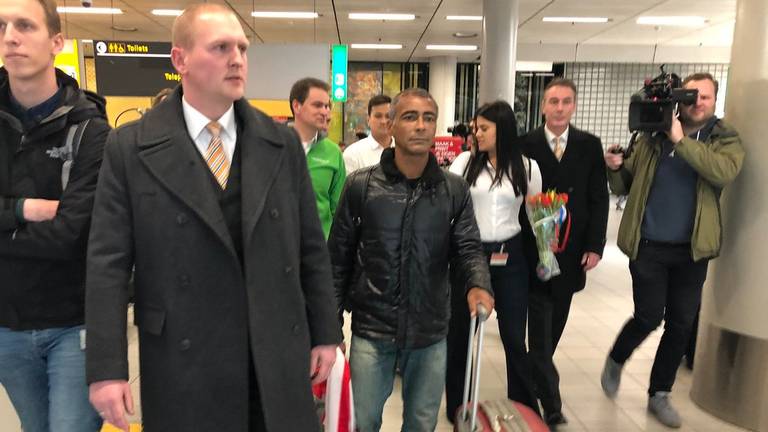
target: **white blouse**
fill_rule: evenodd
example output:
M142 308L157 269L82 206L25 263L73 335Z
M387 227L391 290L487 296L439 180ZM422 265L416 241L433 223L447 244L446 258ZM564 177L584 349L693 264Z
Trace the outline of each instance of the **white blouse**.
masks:
M523 196L515 196L512 182L506 175L502 177L501 184L496 184L491 188L495 174L495 170L489 161L487 170L483 170L478 176L477 181L470 188L476 220L479 228L481 240L485 242L501 242L515 236L522 230L518 219L520 207L523 203ZM530 177L527 194L529 196L540 193L542 188L542 180L540 170L536 161L530 159ZM448 170L463 177L464 170L470 160L471 154L468 150L457 156ZM527 172L529 159L524 157L524 165ZM528 171L525 178L529 178Z

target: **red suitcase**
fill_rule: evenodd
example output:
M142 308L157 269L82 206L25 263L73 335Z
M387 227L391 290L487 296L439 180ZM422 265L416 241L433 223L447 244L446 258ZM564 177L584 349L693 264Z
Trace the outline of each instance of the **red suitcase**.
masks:
M455 432L548 432L549 428L533 410L521 403L505 399L478 401L478 394L484 326L489 314L482 305L478 305L477 315L472 318L470 327L464 390L462 406L458 409L455 418ZM476 327L478 336L476 347L473 347ZM470 396L470 381L472 392Z

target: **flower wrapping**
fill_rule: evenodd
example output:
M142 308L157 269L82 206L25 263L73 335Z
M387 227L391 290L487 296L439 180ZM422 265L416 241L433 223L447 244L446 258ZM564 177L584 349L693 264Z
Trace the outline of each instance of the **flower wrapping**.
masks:
M562 246L559 242L561 226L566 222L568 215L566 208L569 196L565 193L556 193L553 189L549 191L530 196L526 200L526 209L536 240L539 261L536 267L536 272L539 279L543 281L547 281L561 273L555 253L563 251L569 233L567 231Z

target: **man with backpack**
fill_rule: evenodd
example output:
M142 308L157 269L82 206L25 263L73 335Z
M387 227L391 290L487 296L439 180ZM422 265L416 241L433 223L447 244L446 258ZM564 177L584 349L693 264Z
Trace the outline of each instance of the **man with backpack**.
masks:
M89 403L85 374L84 292L86 247L96 184L106 138L109 131L102 98L80 90L75 80L54 67L54 59L64 46L59 15L53 0L0 1L0 57L4 65L0 70L0 282L0 380L15 408L25 432L94 432L100 430L103 421Z

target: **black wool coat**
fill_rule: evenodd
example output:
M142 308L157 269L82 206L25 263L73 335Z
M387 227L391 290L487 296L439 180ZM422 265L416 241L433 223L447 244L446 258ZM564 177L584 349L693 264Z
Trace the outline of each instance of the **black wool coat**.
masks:
M532 131L522 139L523 154L537 161L542 175L542 191L553 189L559 193L564 192L569 194L567 209L571 217L570 237L565 250L557 256L562 273L548 282L553 290L561 290L575 292L582 290L586 282L586 275L581 264L582 255L586 252L593 252L601 256L605 245L608 214L609 198L603 149L600 139L571 125L565 151L560 161L556 159L546 139L543 126ZM525 251L531 271L530 275L531 289L536 289L543 284L536 275L535 270L538 258L534 239L527 219L522 214L520 222L523 226ZM565 226L561 230L561 236L565 235Z
M267 431L315 431L320 429L313 407L309 373L311 347L339 343L341 339L332 284L330 261L317 213L303 149L295 132L276 123L242 99L234 103L239 130L237 143L241 152L243 265L237 255L205 163L189 136L183 118L180 86L173 95L136 122L117 129L109 137L98 185L88 255L86 309L88 382L128 378L126 327L127 282L135 263L135 322L139 329L142 415L146 432L176 430L195 431L240 432L248 430L248 368L255 370Z

